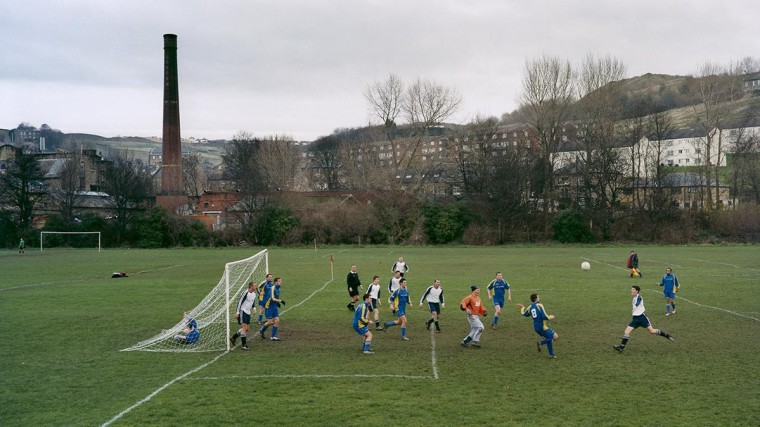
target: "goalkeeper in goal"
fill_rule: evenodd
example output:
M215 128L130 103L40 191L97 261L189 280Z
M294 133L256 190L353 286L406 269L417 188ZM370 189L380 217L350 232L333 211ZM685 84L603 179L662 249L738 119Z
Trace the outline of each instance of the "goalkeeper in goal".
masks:
M185 344L192 344L198 342L201 336L195 319L189 316L189 315L186 311L184 314L184 319L186 319L186 326L183 330L183 333L175 336L175 340Z

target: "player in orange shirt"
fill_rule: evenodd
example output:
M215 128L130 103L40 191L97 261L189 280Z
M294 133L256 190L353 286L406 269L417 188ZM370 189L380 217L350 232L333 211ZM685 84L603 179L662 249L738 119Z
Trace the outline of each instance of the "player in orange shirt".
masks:
M463 340L460 345L464 347L468 347L471 341L474 348L481 348L479 341L483 331L484 327L479 317L479 315L486 317L487 313L481 302L479 294L480 292L478 285L472 285L471 288L472 293L463 299L460 303L460 309L467 312L467 319L471 327L471 331Z

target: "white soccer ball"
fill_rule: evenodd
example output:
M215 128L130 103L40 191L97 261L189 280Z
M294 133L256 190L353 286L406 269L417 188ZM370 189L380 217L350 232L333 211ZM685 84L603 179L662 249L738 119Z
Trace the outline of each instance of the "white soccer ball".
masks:
M589 262L585 262L584 260L581 265L582 270L587 271L591 269L591 266Z

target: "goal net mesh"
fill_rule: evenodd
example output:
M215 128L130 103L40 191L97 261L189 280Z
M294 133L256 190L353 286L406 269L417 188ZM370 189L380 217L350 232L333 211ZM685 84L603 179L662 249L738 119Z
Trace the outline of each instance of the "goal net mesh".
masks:
M237 330L237 323L231 325L239 296L248 283L252 281L259 283L265 279L268 268L268 253L266 249L251 257L226 264L224 273L218 283L204 299L194 308L186 313L184 317L176 324L153 337L138 343L121 351L185 352L200 352L223 351L228 350L228 335L230 330ZM197 341L189 343L177 338L185 335L185 329L192 318L196 322L200 337Z

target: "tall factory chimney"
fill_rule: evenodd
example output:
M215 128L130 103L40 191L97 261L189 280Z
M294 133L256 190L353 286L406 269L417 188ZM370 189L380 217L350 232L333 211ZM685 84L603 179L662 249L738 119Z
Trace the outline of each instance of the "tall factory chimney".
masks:
M186 205L188 201L183 187L180 127L177 52L177 36L173 34L164 34L164 76L163 131L161 178L161 189L157 198L157 204L163 207L170 212L176 211L178 207Z

